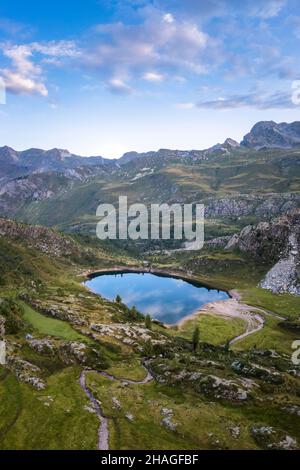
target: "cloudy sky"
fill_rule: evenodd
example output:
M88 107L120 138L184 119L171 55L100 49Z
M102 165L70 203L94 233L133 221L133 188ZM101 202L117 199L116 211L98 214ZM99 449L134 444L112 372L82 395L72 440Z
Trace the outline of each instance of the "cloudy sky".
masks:
M6 104L0 104L0 145L9 145L19 150L32 147L50 148L55 147L66 148L77 154L116 157L129 150L143 151L161 148L196 149L206 148L229 137L239 140L257 120L291 121L300 119L300 105L291 98L295 91L292 87L300 78L300 0L75 0L26 0L0 0L0 82L6 87Z

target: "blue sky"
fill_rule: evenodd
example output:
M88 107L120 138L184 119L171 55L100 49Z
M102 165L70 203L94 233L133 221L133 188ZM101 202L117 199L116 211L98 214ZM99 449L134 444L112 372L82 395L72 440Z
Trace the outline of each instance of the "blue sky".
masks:
M206 148L229 137L239 140L257 120L291 121L300 119L300 107L292 99L292 84L300 78L300 4L298 0L180 0L90 0L0 1L0 77L6 88L6 104L0 105L0 145L9 145L19 150L31 147L50 148L55 147L66 148L77 154L116 157L129 150L143 151L161 148L196 149Z

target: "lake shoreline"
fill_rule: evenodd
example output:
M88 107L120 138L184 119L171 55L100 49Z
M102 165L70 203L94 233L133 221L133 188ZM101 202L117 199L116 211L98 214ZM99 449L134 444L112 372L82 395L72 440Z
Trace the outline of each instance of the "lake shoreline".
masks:
M237 291L233 290L228 290L214 286L211 284L199 280L199 278L195 276L190 272L181 271L168 269L147 267L137 266L123 266L117 265L115 266L109 267L101 269L84 271L81 275L84 279L89 280L102 275L109 274L121 274L134 273L141 274L146 273L156 275L162 277L170 277L176 279L180 279L198 287L204 287L210 290L216 290L225 292L230 298L235 298L238 300L240 297Z
M209 290L215 290L226 293L228 295L228 299L224 299L223 302L226 302L230 300L239 300L240 296L237 291L233 290L228 291L226 290L220 289L202 282L191 273L165 269L139 266L123 266L118 265L110 267L96 270L89 270L81 275L86 279L83 283L85 287L95 294L86 284L87 281L106 275L132 274L151 274L160 277L178 279L182 280L198 288L205 288ZM207 302L190 313L173 323L169 323L153 318L153 319L161 322L165 328L180 327L184 324L197 316L201 313L201 309L207 306L215 301Z

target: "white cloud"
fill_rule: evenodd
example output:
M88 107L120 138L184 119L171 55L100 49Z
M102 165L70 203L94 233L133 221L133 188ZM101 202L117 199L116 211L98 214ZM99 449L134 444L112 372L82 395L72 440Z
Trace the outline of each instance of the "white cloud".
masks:
M123 79L119 78L113 78L108 81L108 88L112 93L121 94L131 94L134 92L133 88L132 88L128 85L126 83Z
M25 76L17 72L13 72L9 70L5 69L2 72L4 81L7 91L8 91L14 94L39 94L43 96L48 96L48 91L46 87L43 83Z
M57 64L57 58L66 57L77 57L81 54L73 41L51 41L42 43L35 42L23 45L12 45L9 43L4 43L0 44L3 55L11 61L11 68L8 67L0 69L7 91L16 94L38 94L42 96L48 96L48 91L45 83L45 79L41 65L34 55L39 54L46 57L45 61L53 60L53 63Z
M39 65L35 64L32 59L32 52L31 47L27 45L13 46L3 46L3 54L12 61L12 68L5 68L0 70L4 80L7 91L16 94L39 94L43 96L48 96L48 91L42 79L42 71Z
M163 20L167 23L173 23L174 21L174 16L170 13L168 13L163 16Z
M100 24L93 28L95 36L92 46L88 45L82 53L80 60L82 66L93 68L112 77L126 74L135 77L139 76L148 81L161 81L165 75L172 76L184 75L188 70L198 74L205 73L207 69L203 56L209 45L209 37L192 21L183 20L177 21L168 13L163 15L160 9L151 8L145 11L139 23L125 24L121 22L109 24Z
M164 79L165 78L163 74L155 72L146 72L143 76L144 80L146 80L152 82L162 82Z
M78 48L76 43L73 41L66 41L62 40L60 41L38 42L31 43L30 46L32 51L35 51L47 56L62 57L76 57L80 56L81 52Z

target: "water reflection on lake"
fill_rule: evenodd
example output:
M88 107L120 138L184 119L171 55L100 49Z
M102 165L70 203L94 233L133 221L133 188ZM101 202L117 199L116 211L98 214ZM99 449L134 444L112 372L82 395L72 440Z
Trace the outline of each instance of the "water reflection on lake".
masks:
M163 277L148 273L125 273L121 274L103 274L89 280L84 284L94 292L110 300L114 300L118 294L121 296L123 302L130 307L135 306L139 311L165 323L170 324L175 323L184 317L192 313L204 304L215 301L227 299L228 295L226 292L210 289L192 284L183 280L170 277Z

